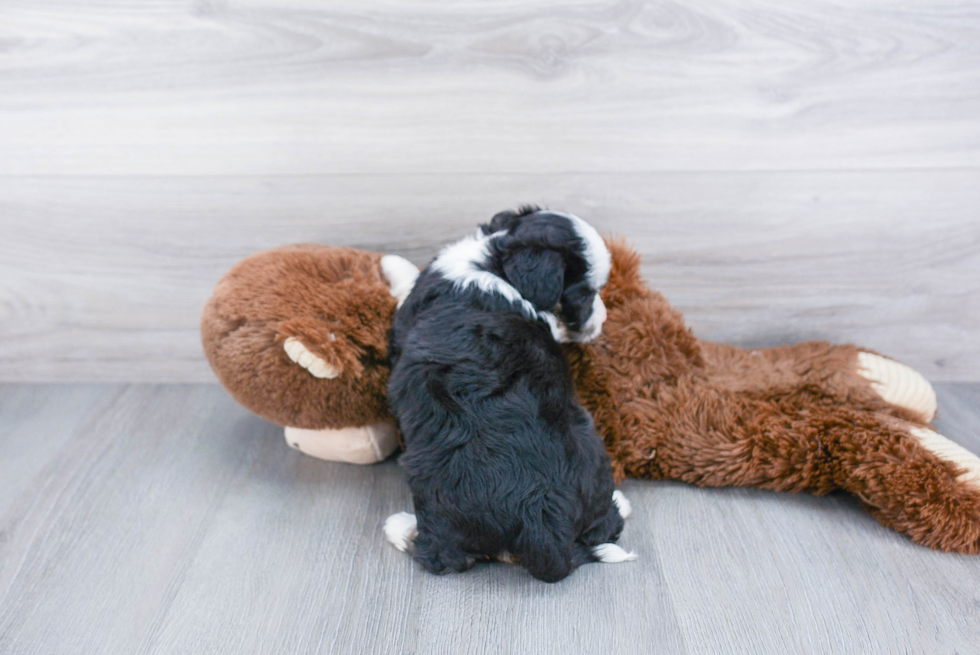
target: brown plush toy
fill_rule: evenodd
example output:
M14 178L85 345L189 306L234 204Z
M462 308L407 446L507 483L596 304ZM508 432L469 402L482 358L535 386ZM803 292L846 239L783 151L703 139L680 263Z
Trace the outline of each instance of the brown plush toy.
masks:
M980 458L928 428L937 406L930 383L912 369L864 349L814 342L769 349L745 350L695 339L678 311L640 279L640 257L622 242L611 242L612 272L602 295L609 313L600 338L590 344L565 346L577 389L606 443L617 478L675 479L703 486L744 486L822 494L841 488L855 495L878 521L931 548L976 555L980 549ZM246 259L221 279L201 324L205 350L219 378L240 403L286 428L287 442L306 453L326 459L364 463L381 460L397 447L397 437L385 403L387 333L397 301L408 294L419 270L404 259L348 249L306 245L269 251Z
M387 336L397 304L407 297L419 272L416 266L401 257L312 244L298 244L258 253L237 264L219 281L204 310L201 325L203 349L218 378L236 400L259 415L284 427L287 444L317 458L360 464L374 463L386 458L400 445L394 421L387 408Z

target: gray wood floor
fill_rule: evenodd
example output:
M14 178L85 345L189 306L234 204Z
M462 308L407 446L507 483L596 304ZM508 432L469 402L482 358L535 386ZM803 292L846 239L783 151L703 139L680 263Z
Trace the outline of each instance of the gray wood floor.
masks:
M462 575L433 577L382 541L381 523L390 513L411 508L406 485L395 462L366 467L320 462L287 448L277 428L245 412L216 385L0 385L0 651L6 655L66 653L597 653L977 653L980 598L980 558L935 553L879 526L847 496L814 497L737 489L702 490L682 484L628 481L622 486L635 507L621 542L641 555L635 564L586 566L555 586L537 582L517 567L486 565ZM980 451L980 384L940 384L938 429L974 451Z
M418 0L0 0L0 381L213 381L196 336L200 308L218 277L242 256L282 243L309 240L396 252L424 264L440 245L465 233L499 209L530 201L565 209L630 238L646 257L645 274L683 310L703 338L748 345L816 338L857 342L903 360L935 380L980 381L980 13L970 0L848 0L713 0L663 1L605 0L435 3Z

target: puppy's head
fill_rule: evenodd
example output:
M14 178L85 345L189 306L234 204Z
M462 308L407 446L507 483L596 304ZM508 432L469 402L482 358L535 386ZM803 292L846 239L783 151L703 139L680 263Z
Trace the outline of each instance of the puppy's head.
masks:
M611 264L610 254L598 232L583 220L573 215L530 207L515 211L504 211L494 216L489 224L480 227L489 240L490 264L494 273L502 277L539 311L554 313L567 331L567 340L581 342L591 341L599 335L607 312L598 293L608 280Z

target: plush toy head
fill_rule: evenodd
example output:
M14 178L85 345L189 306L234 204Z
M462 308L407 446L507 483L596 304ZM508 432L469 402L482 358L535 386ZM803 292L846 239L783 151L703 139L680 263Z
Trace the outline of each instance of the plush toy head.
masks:
M252 255L231 269L218 283L204 310L201 326L204 351L220 381L240 403L266 419L286 427L289 445L319 457L362 463L384 459L397 445L397 436L387 405L387 335L399 298L407 295L418 269L405 259L346 248L302 244L282 247Z

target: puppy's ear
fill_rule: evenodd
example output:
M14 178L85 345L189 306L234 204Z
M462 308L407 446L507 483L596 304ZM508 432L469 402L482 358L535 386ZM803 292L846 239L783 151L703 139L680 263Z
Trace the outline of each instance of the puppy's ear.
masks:
M559 303L564 286L564 262L561 254L553 250L519 247L508 253L503 262L504 274L509 283L517 289L521 296L541 310L549 310Z
M519 217L519 213L511 210L505 210L494 215L489 223L481 225L481 229L486 236L502 230L508 230L515 225Z

